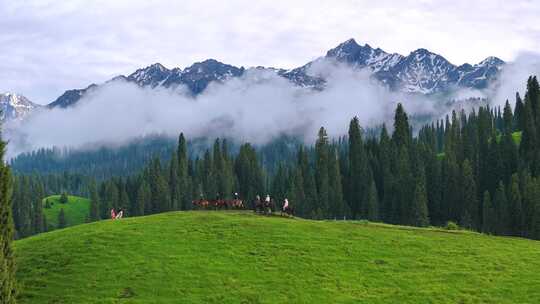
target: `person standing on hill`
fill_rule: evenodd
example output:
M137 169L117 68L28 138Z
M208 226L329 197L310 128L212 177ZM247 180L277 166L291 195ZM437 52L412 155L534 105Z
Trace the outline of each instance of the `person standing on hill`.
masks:
M111 216L111 218L112 220L116 219L116 213L113 207L110 212Z
M283 211L284 211L289 207L289 203L287 198L284 199Z

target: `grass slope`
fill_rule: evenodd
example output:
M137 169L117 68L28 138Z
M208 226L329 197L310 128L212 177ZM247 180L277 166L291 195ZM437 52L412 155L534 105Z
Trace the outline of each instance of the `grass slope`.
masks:
M469 232L453 232L354 222L329 222L257 216L247 212L170 212L169 213L145 217L85 224L32 237L14 242L18 260L18 278L21 285L20 303L540 303L540 242L514 238L492 237Z
M90 200L85 198L74 196L68 196L68 204L60 204L60 195L54 195L43 199L43 203L45 207L46 200L49 200L52 204L51 208L42 208L47 221L48 225L54 228L57 228L58 222L58 214L60 213L60 209L64 209L66 220L67 226L72 226L81 224L85 223L86 219L89 214Z

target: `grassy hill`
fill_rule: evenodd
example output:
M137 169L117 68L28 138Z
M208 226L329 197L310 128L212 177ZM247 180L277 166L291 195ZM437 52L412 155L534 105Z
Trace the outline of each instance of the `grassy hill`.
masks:
M360 222L316 221L258 216L248 212L174 212L151 216L85 224L32 237L15 242L18 265L18 278L21 285L20 303L540 303L540 242L514 238L492 237L474 233L412 228Z
M43 211L47 221L48 225L56 228L58 224L58 214L60 213L60 209L64 209L65 216L66 218L67 226L72 226L80 224L85 223L86 219L89 214L90 200L85 198L74 196L68 196L68 203L64 204L60 203L60 195L54 195L43 199L43 205L47 200L51 203L51 208L44 208Z

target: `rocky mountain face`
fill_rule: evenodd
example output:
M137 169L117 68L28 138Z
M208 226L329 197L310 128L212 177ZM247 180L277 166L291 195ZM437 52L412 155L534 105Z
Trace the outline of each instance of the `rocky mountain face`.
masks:
M0 121L11 120L22 120L29 114L33 111L41 107L38 105L33 103L24 96L12 93L0 93Z
M458 66L454 65L440 55L431 52L425 49L418 49L406 56L395 53L388 53L379 48L374 48L367 44L359 45L353 38L330 50L323 56L298 68L289 70L270 68L265 68L287 79L299 86L322 90L325 86L325 79L321 76L312 75L309 68L319 61L346 64L355 69L368 69L373 77L389 88L393 90L416 94L433 94L447 91L453 88L466 88L483 89L487 87L490 82L496 78L505 63L496 57L489 57L477 64L465 64ZM231 78L242 76L245 72L244 67L237 67L220 62L213 59L208 59L183 69L179 68L169 69L158 63L139 69L127 76L117 76L109 81L114 81L120 79L137 84L142 87L157 88L155 87L174 88L185 86L194 97L204 91L211 82L223 82ZM54 101L47 106L50 108L65 108L74 104L90 90L94 89L98 86L93 84L84 89L68 90Z

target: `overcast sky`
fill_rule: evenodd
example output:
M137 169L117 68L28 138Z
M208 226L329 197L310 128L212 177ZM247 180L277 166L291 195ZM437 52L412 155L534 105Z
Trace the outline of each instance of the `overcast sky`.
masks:
M425 48L442 55L454 64L475 63L491 55L510 61L522 51L540 51L540 1L458 0L417 1L369 0L364 1L346 0L333 1L313 0L198 0L194 1L108 0L32 1L0 0L0 92L9 91L20 93L39 103L48 103L68 89L85 87L93 82L100 83L120 74L127 74L157 61L168 67L184 67L208 58L214 58L223 62L245 67L259 65L287 68L296 67L324 54L329 49L350 38L354 38L359 43L406 55L417 48Z

